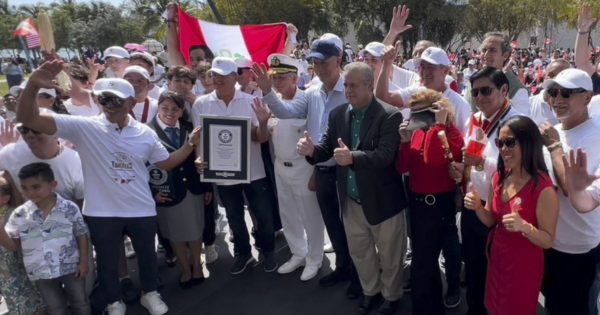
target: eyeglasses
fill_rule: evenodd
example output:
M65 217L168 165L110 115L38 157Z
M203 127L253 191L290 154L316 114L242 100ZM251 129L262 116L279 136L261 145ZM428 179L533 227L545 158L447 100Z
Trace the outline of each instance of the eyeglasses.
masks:
M36 131L21 124L20 124L16 126L17 130L20 134L25 135L29 132L31 131L34 135L39 135L42 133L37 131Z
M545 91L551 96L549 97L556 98L556 96L557 98L559 91L562 97L562 98L566 99L570 98L572 94L584 93L588 91L581 89L549 89Z
M473 98L479 97L480 92L482 96L487 96L491 95L492 91L493 91L494 87L482 87L480 88L472 88L471 90L471 94Z
M107 106L110 102L114 107L118 108L122 108L124 105L124 100L118 97L113 97L109 96L99 95L98 98L98 102L103 106Z
M507 138L503 140L498 138L495 139L495 145L500 149L502 149L504 147L509 148L513 148L515 147L517 143L517 139L513 137L507 137Z

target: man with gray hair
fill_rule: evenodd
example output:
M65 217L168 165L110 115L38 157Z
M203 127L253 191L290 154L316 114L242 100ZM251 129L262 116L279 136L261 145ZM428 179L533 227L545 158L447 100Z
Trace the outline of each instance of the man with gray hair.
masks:
M297 145L298 153L306 158L311 165L334 159L336 166L337 193L350 253L358 273L364 296L359 308L358 314L367 314L378 305L379 296L383 294L384 302L379 306L378 315L393 314L397 300L403 297L402 280L403 272L401 263L406 249L405 215L403 211L407 204L400 175L395 171L395 159L399 147L400 139L397 129L402 120L402 115L398 109L378 102L374 96L374 77L372 69L365 63L355 62L347 65L343 74L345 93L348 104L336 107L329 116L327 130L317 146L307 132Z
M508 66L512 50L511 42L508 36L500 32L489 32L484 35L484 39L480 47L481 55L481 59L485 67L492 67L503 70L509 81L509 91L508 96L511 101L511 106L524 115L529 115L529 92L523 84ZM470 105L473 113L479 112L477 108L470 92L472 86L468 85L463 95L465 99Z

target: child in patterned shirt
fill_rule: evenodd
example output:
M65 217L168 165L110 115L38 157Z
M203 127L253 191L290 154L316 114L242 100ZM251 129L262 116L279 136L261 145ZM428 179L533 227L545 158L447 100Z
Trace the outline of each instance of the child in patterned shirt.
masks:
M89 270L87 258L88 254L87 227L77 205L65 199L54 192L57 185L53 171L47 163L33 163L23 167L19 172L19 176L24 196L29 200L13 212L4 228L0 228L0 245L9 250L15 251L20 248L23 255L23 259L29 280L35 283L43 297L50 315L59 315L71 313L75 315L90 315L91 309L85 287L85 277ZM0 226L5 225L2 219Z

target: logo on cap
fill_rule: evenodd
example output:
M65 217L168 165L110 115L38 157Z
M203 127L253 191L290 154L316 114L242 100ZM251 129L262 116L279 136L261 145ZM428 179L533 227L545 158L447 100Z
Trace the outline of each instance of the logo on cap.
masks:
M424 51L424 55L428 56L432 54L432 50L433 49L429 48Z
M271 66L279 66L280 64L280 60L276 57L274 57L271 62Z
M114 81L109 81L108 86L111 87L116 87L118 86L118 82Z
M216 64L219 65L221 65L222 64L222 60L216 60Z

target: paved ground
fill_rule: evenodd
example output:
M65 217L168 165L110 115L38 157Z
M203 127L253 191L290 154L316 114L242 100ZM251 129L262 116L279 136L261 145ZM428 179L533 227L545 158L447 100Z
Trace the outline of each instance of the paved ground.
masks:
M222 233L218 236L216 244L220 247L219 260L205 268L206 281L201 285L188 290L181 289L178 285L180 271L178 267L168 268L165 264L163 255L159 253L159 273L164 283L160 292L170 309L168 315L186 315L196 314L215 315L219 314L232 315L311 315L356 314L359 301L349 301L345 295L346 284L341 284L328 288L323 288L318 285L318 279L332 271L335 258L334 254L327 254L317 278L307 282L300 282L301 269L289 275L280 275L276 273L265 273L260 260L256 265L240 275L234 276L228 272L234 260L232 244L226 241L228 234ZM291 256L284 237L279 236L276 243L277 259L281 265ZM411 309L410 294L406 294L396 314L409 314ZM147 311L137 303L128 305L127 315L148 315ZM132 276L137 286L137 259L128 260ZM466 314L463 289L463 301L459 307L453 310L448 310L446 314ZM544 314L540 305L537 315ZM257 252L253 251L255 257L259 257Z

